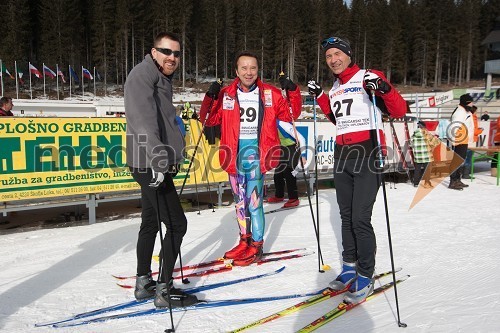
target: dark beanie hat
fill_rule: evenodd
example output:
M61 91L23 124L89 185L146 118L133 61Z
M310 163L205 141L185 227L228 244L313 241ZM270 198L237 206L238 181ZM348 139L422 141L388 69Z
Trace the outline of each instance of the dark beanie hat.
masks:
M331 48L336 48L340 50L350 57L352 57L352 51L350 46L349 43L339 38L334 37L330 37L330 38L324 40L322 43L323 48L324 52Z
M465 106L470 103L473 102L473 98L468 93L460 96L460 103L458 103L462 106Z

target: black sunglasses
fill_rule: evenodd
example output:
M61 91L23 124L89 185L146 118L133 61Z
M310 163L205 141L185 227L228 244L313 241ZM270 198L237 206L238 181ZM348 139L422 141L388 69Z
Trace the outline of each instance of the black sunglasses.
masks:
M173 54L175 58L179 58L181 54L181 52L179 51L174 51L168 48L161 48L155 47L156 50L161 53L167 56L169 56Z
M325 39L321 42L321 46L322 48L326 48L329 45L333 45L342 42L346 44L348 44L348 43L337 37L330 37L326 39Z

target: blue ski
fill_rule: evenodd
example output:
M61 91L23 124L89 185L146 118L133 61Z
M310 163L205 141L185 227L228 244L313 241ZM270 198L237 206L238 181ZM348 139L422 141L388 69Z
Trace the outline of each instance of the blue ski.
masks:
M304 297L310 297L322 292L323 290L314 292L299 294L254 298L232 299L225 300L203 301L188 307L173 308L172 311L175 312L220 307L245 304L265 302ZM55 327L70 327L102 322L115 319L139 317L140 316L161 314L169 311L169 308L151 308L153 309L148 309L129 312L112 315L98 317L80 321L76 320L75 321L58 323L51 326Z
M98 309L90 311L77 314L70 317L66 319L44 323L35 324L35 327L48 326L54 326L76 320L102 314L107 312L120 310L131 307L134 307L143 304L150 303L154 300L151 297L150 299L142 300L138 301L134 300ZM282 267L274 271L249 277L228 281L202 286L184 289L185 292L191 294L208 290L223 287L248 281L270 276L277 274L281 272L286 268L283 265Z

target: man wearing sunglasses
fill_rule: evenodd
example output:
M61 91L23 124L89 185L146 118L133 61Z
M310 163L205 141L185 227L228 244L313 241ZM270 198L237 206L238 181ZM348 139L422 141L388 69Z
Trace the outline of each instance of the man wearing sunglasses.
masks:
M133 68L127 78L124 95L127 124L127 143L126 147L127 163L134 179L141 186L142 219L137 242L137 274L135 296L138 300L155 297L154 304L158 307L168 307L169 303L167 291L169 291L172 307L188 306L197 302L197 298L173 287L172 274L182 241L187 229L187 221L172 179L177 174L178 166L184 159L185 141L176 118L176 109L172 102L173 96L172 77L179 65L180 49L180 40L173 34L165 32L157 35L152 49L142 62ZM167 228L162 245L162 269L158 284L151 278L151 261L157 234L159 230L158 216Z
M233 260L233 265L246 266L258 261L262 257L265 222L262 203L264 174L278 165L281 153L277 124L277 119L289 123L300 115L302 102L299 87L288 79L283 78L280 83L287 92L290 103L283 97L279 89L263 82L258 76L258 58L253 52L243 51L236 56L234 65L237 78L228 86L221 89L220 81L212 83L201 106L200 119L205 122L207 112L211 113L206 121L206 126L221 125L221 135L219 157L221 166L229 175L229 180L236 204L236 213L240 236L238 245L225 253L224 258Z
M349 303L360 303L373 291L373 276L375 265L376 241L371 221L372 211L380 184L379 163L376 159L379 146L376 130L376 124L382 125L381 110L396 118L404 117L407 109L405 101L391 85L380 71L360 69L352 60L352 51L348 42L336 37L331 37L323 41L321 45L325 53L326 62L334 77L333 86L327 95L315 81L308 81L309 92L317 97L318 104L323 112L336 126L336 143L334 153L334 178L342 225L343 264L341 273L329 284L332 289L339 290L350 287L343 299ZM371 93L376 95L376 115L374 115ZM381 147L385 144L383 133L380 129Z

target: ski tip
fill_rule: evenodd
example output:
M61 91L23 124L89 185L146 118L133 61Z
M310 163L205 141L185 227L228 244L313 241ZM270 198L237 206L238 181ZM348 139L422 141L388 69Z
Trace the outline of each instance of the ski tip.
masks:
M282 267L276 270L275 273L279 273L283 271L286 267L287 266L282 266Z
M406 280L411 276L409 275L405 275L399 278L398 279L399 282L401 282Z
M135 287L131 285L119 284L121 283L119 283L115 283L120 287L126 289L131 289Z

